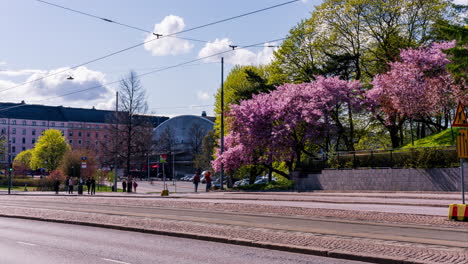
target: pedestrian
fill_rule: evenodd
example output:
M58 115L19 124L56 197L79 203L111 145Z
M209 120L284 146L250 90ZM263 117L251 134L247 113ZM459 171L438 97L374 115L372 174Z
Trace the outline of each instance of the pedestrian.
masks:
M74 182L73 178L70 178L69 181L69 194L73 194L73 188Z
M194 179L193 177L193 182L195 191L196 193L198 189L198 185L200 181L200 174L198 170L195 174Z
M54 189L56 194L60 193L59 192L59 190L60 182L57 178L54 183Z
M205 174L206 188L206 192L210 192L209 191L211 187L211 174L208 170Z
M93 177L90 181L91 193L91 195L95 195L95 192L96 182L94 178Z
M134 181L133 184L134 191L135 193L138 185L136 181Z
M70 178L67 178L65 181L65 191L66 193L69 189L69 182Z
M128 180L127 185L127 192L130 193L132 192L132 186L133 188L132 181L130 180Z
M90 193L91 181L89 177L86 179L86 184L88 192L89 195Z
M124 179L122 183L123 192L126 192L127 184L126 180Z

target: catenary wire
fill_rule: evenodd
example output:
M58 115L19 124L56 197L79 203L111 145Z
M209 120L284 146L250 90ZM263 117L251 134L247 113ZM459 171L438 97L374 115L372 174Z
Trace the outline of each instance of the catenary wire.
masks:
M158 32L155 32L144 29L140 27L133 26L125 23L119 22L115 20L95 15L82 11L75 9L74 9L53 3L47 1L41 0L36 0L36 1L49 5L69 11L76 13L93 18L110 23L112 23L125 27L142 32L152 34L156 36L163 36L162 34L158 34ZM193 38L174 36L176 35L168 35L165 37L169 37L181 39L196 42L204 43L208 43L211 41L197 39ZM224 44L219 44L222 45L226 45ZM261 47L265 47L263 46L258 46Z
M167 70L180 67L186 65L199 61L225 54L235 51L231 49L224 51L220 52L184 62L180 63L170 66L155 69L141 74L137 74L136 77L140 78L148 75ZM122 79L110 82L103 84L98 85L83 89L78 90L60 95L55 96L36 101L38 103L58 98L64 97L75 94L95 89L106 86L112 85L118 83L122 81ZM237 48L238 49L244 49L263 44L278 41L286 39L284 38L277 39L245 46ZM2 108L1 107L0 112L15 108L21 107L27 104L20 104L14 106Z
M250 12L235 16L213 22L191 28L177 32L166 35L159 38L154 38L131 46L108 54L77 65L71 67L60 71L58 71L36 79L24 82L6 89L0 90L0 93L31 83L39 81L45 79L49 77L54 76L67 71L102 60L124 52L128 51L145 44L162 38L192 31L206 27L225 22L246 16L254 14L275 8L283 6L289 4L300 1L301 0L291 0L283 3L256 10Z

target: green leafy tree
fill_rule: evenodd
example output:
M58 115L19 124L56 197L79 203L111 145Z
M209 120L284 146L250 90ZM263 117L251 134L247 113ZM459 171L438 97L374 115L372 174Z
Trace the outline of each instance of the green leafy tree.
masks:
M31 162L32 152L33 154L33 149L29 149L19 153L15 158L13 164L15 171L22 171L24 175L24 173L25 171L31 168L30 166Z
M61 132L61 131L54 129L49 129L44 131L42 136L39 137L37 142L32 152L30 165L32 169L44 168L50 172L54 170L59 166L61 162L63 157L67 151L71 149Z
M213 154L215 146L215 140L214 131L212 130L207 133L207 135L203 138L202 142L201 153L195 155L194 162L194 166L196 169L200 169L207 170L211 168L211 162L213 159Z

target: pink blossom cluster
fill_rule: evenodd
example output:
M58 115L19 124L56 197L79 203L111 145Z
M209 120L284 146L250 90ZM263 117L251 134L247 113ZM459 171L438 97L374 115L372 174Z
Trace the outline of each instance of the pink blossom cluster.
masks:
M348 104L354 108L360 107L362 99L362 84L358 81L347 81L341 80L337 77L327 78L318 75L315 82L296 84L284 84L272 92L255 95L252 99L243 101L238 105L232 105L228 116L230 133L226 136L225 143L226 151L220 156L218 152L217 158L213 163L214 169L218 172L222 163L227 171L232 171L244 165L257 164L269 164L275 161L295 161L308 143L318 143L323 141L325 128L331 125L329 115L331 111L341 104Z
M459 88L455 84L449 73L446 71L445 66L450 62L443 50L454 47L455 42L446 42L444 43L435 43L427 47L421 47L417 49L410 49L402 50L400 54L401 61L394 62L390 63L390 70L386 73L375 76L373 83L373 88L367 92L367 96L373 104L385 114L387 119L386 123L392 123L397 115L406 118L414 119L421 118L437 113L454 101L454 96Z

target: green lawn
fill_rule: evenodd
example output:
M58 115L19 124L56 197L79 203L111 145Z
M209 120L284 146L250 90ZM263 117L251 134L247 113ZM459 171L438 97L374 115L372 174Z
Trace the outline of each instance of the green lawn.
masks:
M452 131L451 129L447 129L439 133L431 135L421 139L414 141L414 146L410 143L402 147L402 149L412 148L425 147L451 146L456 144L456 139L458 132L458 128L453 128L453 136L455 139L455 141L452 140Z

